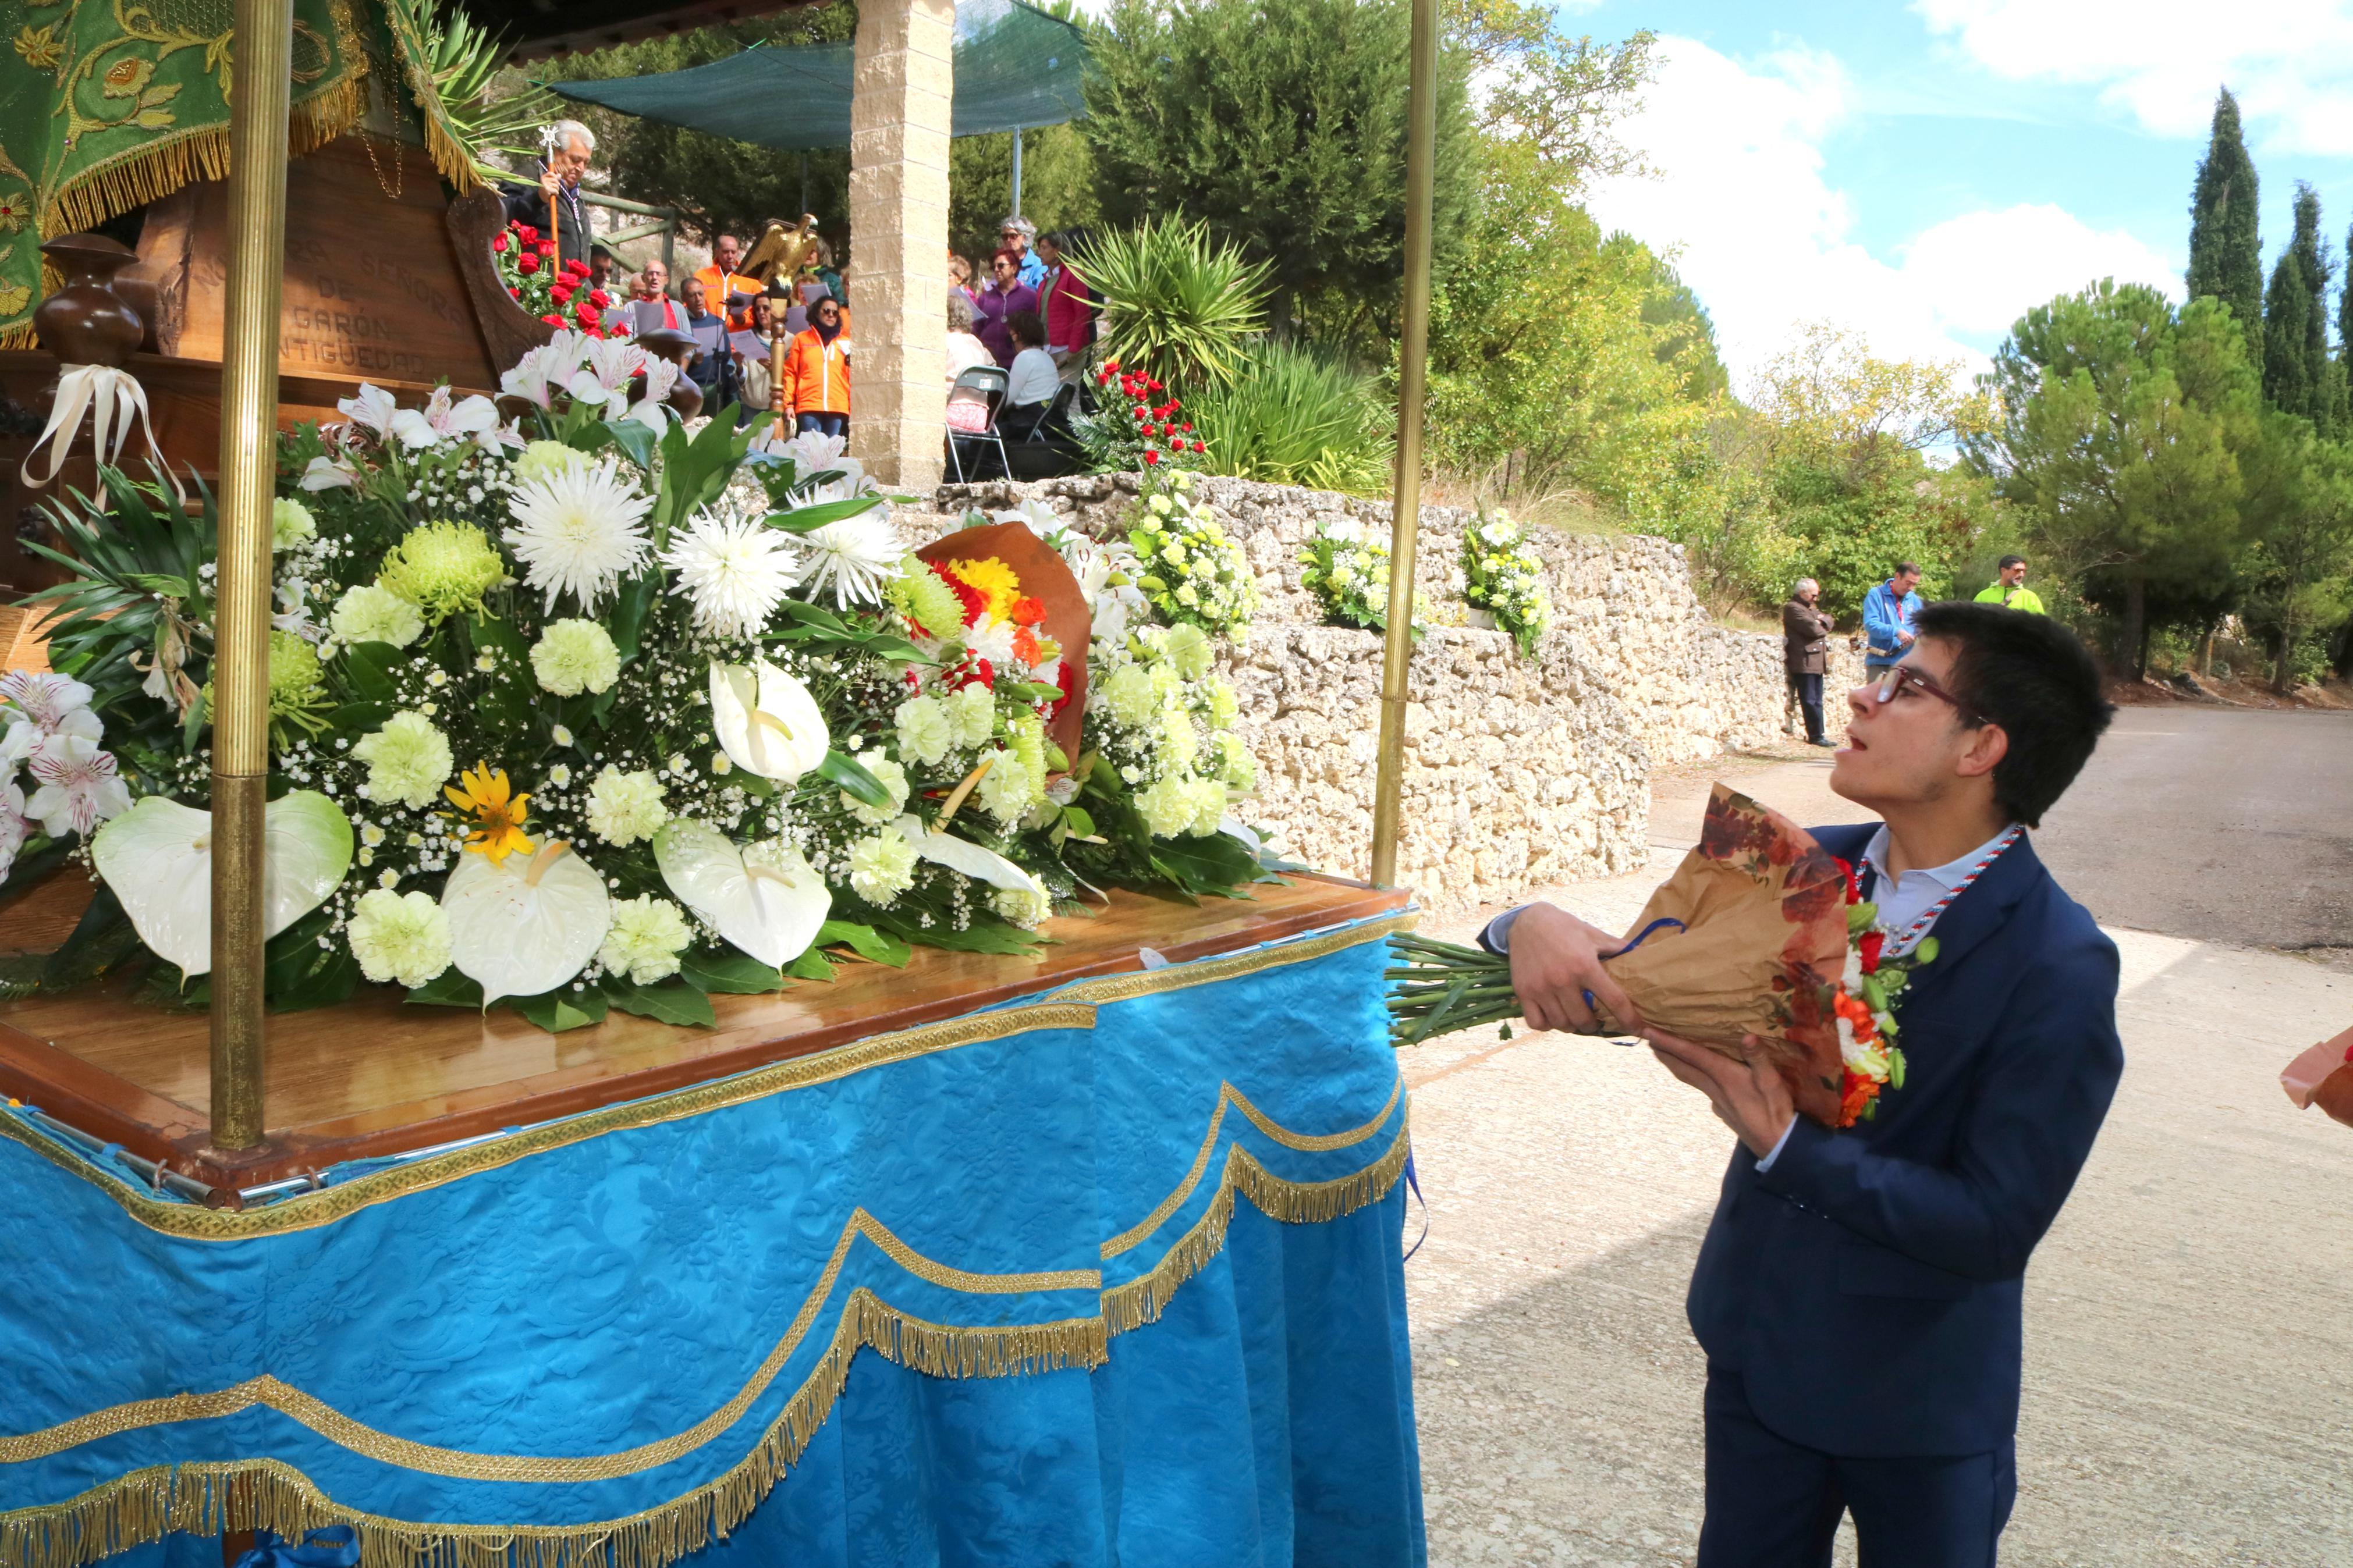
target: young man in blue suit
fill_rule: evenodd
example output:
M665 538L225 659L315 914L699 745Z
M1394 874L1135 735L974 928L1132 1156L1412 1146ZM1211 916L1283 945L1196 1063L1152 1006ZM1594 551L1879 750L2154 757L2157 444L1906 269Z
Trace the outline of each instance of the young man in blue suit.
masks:
M1815 830L1820 843L1857 868L1899 954L1933 931L1938 947L1898 1004L1907 1081L1883 1092L1875 1119L1837 1132L1797 1115L1782 1079L1651 1028L1643 1032L1672 1073L1705 1093L1739 1139L1688 1295L1688 1316L1705 1354L1706 1510L1698 1568L1827 1568L1840 1515L1852 1512L1864 1568L1990 1568L2015 1496L2014 1438L2021 1386L2022 1279L2030 1254L2055 1218L2092 1147L2121 1072L2116 948L2044 870L2025 834L2073 780L2109 720L2096 669L2073 635L2046 618L1982 604L1940 604L1923 609L1903 660L1850 693L1850 741L1835 761L1831 787L1884 823ZM1547 905L1532 905L1490 927L1490 945L1506 946L1532 1027L1592 1029L1588 989L1624 1019L1632 1012L1599 962L1618 941Z

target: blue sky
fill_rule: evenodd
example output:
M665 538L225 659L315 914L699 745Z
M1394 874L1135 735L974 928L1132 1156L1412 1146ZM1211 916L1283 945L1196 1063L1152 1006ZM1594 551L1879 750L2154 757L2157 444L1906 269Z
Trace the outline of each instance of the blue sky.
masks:
M2287 234L2295 180L2313 182L2338 250L2353 216L2353 0L1884 0L1873 4L1802 0L1566 0L1563 22L1606 38L1647 27L1661 35L1662 68L1626 137L1648 154L1660 177L1599 185L1589 203L1604 222L1678 251L1679 268L1712 310L1736 376L1752 371L1815 319L1864 334L1879 352L1957 359L1975 369L2024 308L2106 273L2180 290L2189 195L2220 82L2240 97L2263 186L2266 268Z

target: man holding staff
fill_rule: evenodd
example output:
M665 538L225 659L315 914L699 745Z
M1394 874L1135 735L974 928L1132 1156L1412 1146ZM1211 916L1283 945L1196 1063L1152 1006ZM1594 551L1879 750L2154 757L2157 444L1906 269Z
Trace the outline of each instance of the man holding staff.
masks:
M1672 1075L1705 1094L1738 1140L1690 1288L1686 1312L1709 1363L1704 1398L1706 1510L1698 1568L1828 1568L1840 1517L1852 1512L1865 1568L1990 1568L2017 1490L2014 1444L2021 1386L2023 1272L2087 1158L2121 1074L2116 947L2044 870L2027 836L2086 762L2110 716L2094 664L2072 633L2046 617L1989 605L1949 603L1921 608L1902 657L1848 694L1850 737L1834 762L1831 788L1883 821L1814 831L1820 847L1852 866L1891 956L1920 958L1899 1003L1908 1076L1867 1121L1839 1131L1796 1114L1788 1085L1762 1055L1746 1063L1647 1026L1602 962L1623 944L1547 903L1498 916L1481 940L1509 957L1514 988L1532 1027L1595 1030L1594 997L1621 1027L1641 1033Z
M555 260L558 270L565 261L588 258L592 241L585 206L579 197L579 185L596 145L593 132L578 121L565 119L549 127L545 134L546 155L535 162L536 187L511 193L505 199L506 218L539 228L558 246Z

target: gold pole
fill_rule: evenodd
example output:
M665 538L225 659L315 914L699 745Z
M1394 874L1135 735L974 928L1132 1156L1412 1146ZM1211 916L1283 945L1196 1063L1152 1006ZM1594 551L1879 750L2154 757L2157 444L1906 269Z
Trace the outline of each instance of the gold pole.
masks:
M1430 283L1438 36L1437 0L1412 0L1402 335L1400 343L1398 437L1371 865L1371 881L1387 887L1395 881L1401 791L1416 548L1419 504Z
M290 87L292 0L235 0L232 68L228 246L223 378L220 522L211 792L213 831L211 1058L211 1142L224 1151L254 1147L263 1137L263 813L268 769L268 669L280 319Z

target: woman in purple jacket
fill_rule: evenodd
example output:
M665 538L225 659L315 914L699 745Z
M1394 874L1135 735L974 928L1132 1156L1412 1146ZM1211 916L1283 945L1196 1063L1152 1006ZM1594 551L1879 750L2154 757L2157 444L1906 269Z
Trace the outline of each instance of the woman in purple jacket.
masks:
M1037 291L1019 281L1019 259L1010 250L999 249L991 258L992 279L979 291L975 303L976 333L989 349L999 365L1009 368L1018 350L1007 326L1008 316L1023 311L1039 311L1039 306Z

